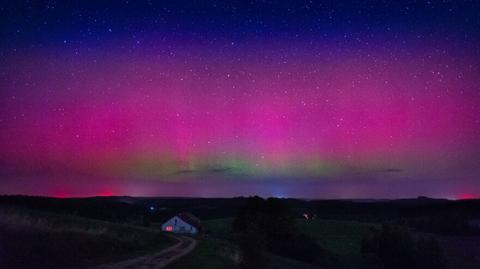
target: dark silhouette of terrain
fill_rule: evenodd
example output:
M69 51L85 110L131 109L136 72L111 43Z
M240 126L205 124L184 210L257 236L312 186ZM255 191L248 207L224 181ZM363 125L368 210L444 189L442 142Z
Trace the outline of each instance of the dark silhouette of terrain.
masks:
M216 198L111 197L58 198L23 196L0 196L0 213L3 220L0 224L0 244L1 260L15 266L22 260L38 265L37 268L59 268L101 264L105 262L115 262L128 257L133 257L164 248L172 242L158 234L159 224L176 213L188 211L212 225L199 240L199 251L193 251L193 257L213 255L213 249L221 250L222 246L227 246L234 257L238 249L240 258L230 261L229 267L264 268L274 265L291 263L297 266L309 266L325 268L432 268L480 268L480 257L476 254L480 240L480 200L450 200L421 197L413 199L383 200L315 200L264 198L254 197ZM341 240L320 240L329 234L342 236ZM356 263L354 266L340 260L349 258L349 254ZM187 263L196 263L185 258ZM218 228L224 229L222 236Z

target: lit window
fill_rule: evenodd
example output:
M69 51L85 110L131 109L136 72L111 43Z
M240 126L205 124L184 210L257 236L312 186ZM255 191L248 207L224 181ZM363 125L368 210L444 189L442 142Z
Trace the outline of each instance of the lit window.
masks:
M165 229L167 231L173 231L173 227L171 226L166 226Z

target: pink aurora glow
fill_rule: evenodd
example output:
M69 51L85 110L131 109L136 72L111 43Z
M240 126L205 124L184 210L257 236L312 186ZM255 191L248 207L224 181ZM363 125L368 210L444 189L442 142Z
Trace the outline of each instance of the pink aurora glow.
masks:
M480 191L474 184L480 169L475 161L480 154L478 107L480 100L477 90L480 86L478 62L468 55L453 51L446 46L442 50L427 52L426 47L414 46L408 53L388 54L374 49L360 56L345 52L332 55L329 50L300 43L283 47L259 45L227 49L218 54L209 46L177 47L174 58L168 55L166 47L155 45L136 54L125 54L119 49L93 51L77 59L68 48L20 53L9 57L2 68L0 162L5 183L0 188L5 193L19 192L59 196L128 194L135 195L233 195L263 192L267 195L277 195L273 181L286 188L292 196L360 197L381 196L393 197L421 194L454 198L468 189L477 196ZM297 56L282 61L282 54ZM398 190L392 191L389 186L398 186ZM232 57L242 52L242 58ZM29 187L34 181L38 187Z

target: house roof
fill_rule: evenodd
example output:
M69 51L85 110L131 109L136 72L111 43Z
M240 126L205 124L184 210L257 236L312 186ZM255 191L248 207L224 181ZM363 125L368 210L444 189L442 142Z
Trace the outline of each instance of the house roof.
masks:
M192 214L188 212L183 212L176 215L176 216L180 218L185 222L197 228L200 228L201 226L201 224L200 219L199 219L195 216Z

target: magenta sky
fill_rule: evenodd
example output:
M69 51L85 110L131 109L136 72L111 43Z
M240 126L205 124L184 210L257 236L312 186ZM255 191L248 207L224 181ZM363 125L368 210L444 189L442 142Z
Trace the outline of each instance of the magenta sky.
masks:
M15 35L33 29L14 28L8 43L2 49L2 63L0 67L0 193L64 196L117 195L227 196L254 194L319 198L401 197L422 195L453 198L480 196L480 72L478 43L449 28L450 32L430 32L421 27L418 31L370 33L363 29L298 37L279 34L272 36L247 35L237 38L207 31L200 37L184 31L177 36L159 31L136 32L116 21L95 38L73 34L69 28L46 41L31 33L21 37Z

